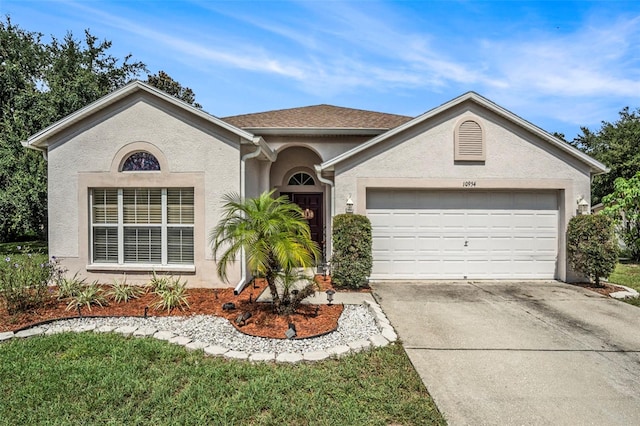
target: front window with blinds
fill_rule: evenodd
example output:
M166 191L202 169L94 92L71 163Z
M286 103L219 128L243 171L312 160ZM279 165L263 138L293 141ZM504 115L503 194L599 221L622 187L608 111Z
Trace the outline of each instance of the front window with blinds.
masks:
M91 189L91 217L92 230L91 237L92 259L93 263L136 264L162 265L183 264L192 265L194 261L194 188L131 188L119 189L115 188L101 189Z

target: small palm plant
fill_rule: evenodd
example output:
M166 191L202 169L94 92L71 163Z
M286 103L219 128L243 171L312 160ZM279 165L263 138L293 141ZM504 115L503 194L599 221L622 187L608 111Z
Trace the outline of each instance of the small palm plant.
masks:
M256 277L265 278L270 290L275 311L280 314L290 314L294 312L302 300L314 293L314 284L307 282L294 294L287 289L287 285L279 285L278 281L288 282L289 278L296 275L296 270L312 267L319 257L319 246L312 240L308 224L304 219L301 209L284 196L273 198L274 191L264 193L253 199L241 199L236 193L224 196L223 216L210 235L210 240L217 263L217 274L223 280L228 282L227 267L236 261L240 253L245 250L248 268Z

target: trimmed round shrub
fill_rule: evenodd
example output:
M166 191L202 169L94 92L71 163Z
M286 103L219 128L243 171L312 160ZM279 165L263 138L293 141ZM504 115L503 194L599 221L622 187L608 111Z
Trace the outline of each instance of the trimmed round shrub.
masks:
M334 284L339 287L358 288L368 285L368 278L371 272L372 264L372 238L371 223L366 216L354 214L341 214L334 217L333 222L333 255L331 261L331 277Z
M567 235L567 253L570 266L577 272L581 273L594 281L599 287L601 278L606 279L613 272L618 260L618 245L614 231L613 222L609 217L599 214L583 215L573 217L568 224Z

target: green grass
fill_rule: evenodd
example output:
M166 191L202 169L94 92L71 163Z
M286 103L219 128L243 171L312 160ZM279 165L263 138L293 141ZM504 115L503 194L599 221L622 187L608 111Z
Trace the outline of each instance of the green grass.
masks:
M0 346L0 424L111 425L131 424L302 425L388 425L394 423L405 425L445 424L400 345L394 345L336 360L298 365L254 364L205 356L200 352L187 352L184 348L152 339L125 338L116 334L67 333L58 335L7 341Z
M35 241L11 242L0 242L0 256L15 255L23 253L27 249L34 254L38 254L47 255L47 251L48 249L46 241L34 240Z
M608 280L611 283L623 285L634 289L640 292L640 265L636 263L626 262L624 263L618 263L614 271L610 276ZM640 306L640 298L635 298L631 299L624 299L624 301L636 306Z

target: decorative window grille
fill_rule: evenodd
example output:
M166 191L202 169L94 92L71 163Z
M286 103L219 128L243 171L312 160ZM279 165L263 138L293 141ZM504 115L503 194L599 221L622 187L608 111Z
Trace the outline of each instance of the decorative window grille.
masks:
M125 161L122 167L122 171L160 171L160 165L156 157L152 154L148 152L144 151L132 153Z
M288 185L292 185L299 186L297 185L308 186L314 186L315 182L314 178L307 173L303 172L299 172L292 175L288 181Z

